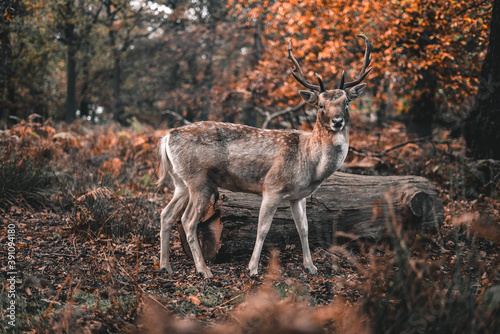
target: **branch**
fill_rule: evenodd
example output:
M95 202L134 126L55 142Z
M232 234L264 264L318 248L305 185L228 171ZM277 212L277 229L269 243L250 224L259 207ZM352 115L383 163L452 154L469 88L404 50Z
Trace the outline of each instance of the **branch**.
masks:
M252 93L248 91L244 90L232 90L231 92L230 90L222 100L224 102L228 100L234 95L241 94L241 95L252 96Z
M407 145L413 143L423 142L426 141L431 141L434 145L434 141L433 143L431 135L426 137L416 138L417 139L407 141L394 146L387 149L379 153L366 153L355 148L351 146L349 146L349 150L356 154L367 157L376 159L377 160L381 162L384 162L381 158L387 154L389 152Z
M266 118L262 126L262 129L266 129L270 121L275 118L281 116L285 114L292 113L297 111L304 107L306 104L305 100L299 104L293 107L288 108L272 113L269 112L262 109L258 107L255 108L258 112Z
M378 155L370 153L366 153L355 148L351 146L349 146L349 151L360 156L361 156L374 159L382 163L384 162Z
M385 155L389 152L396 149L407 145L412 143L416 143L426 141L431 139L431 136L426 136L428 137L423 137L412 140L407 141L403 143L399 144L387 149L380 153L375 156L380 157L381 157Z
M191 124L191 122L187 120L181 115L173 111L167 110L163 111L161 111L161 114L164 115L168 115L172 116L176 119L183 122L186 125Z

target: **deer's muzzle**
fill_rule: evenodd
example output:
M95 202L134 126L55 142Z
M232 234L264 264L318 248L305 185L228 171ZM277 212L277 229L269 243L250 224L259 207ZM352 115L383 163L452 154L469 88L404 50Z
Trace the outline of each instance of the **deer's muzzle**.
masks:
M331 127L333 131L339 131L343 128L344 124L344 119L342 118L335 118L331 120Z

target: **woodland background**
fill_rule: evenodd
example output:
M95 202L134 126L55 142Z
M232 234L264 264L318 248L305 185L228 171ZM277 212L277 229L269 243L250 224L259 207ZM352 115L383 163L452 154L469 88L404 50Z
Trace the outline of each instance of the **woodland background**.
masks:
M499 246L500 236L499 190L500 174L500 3L485 0L451 1L434 0L318 1L180 0L176 1L72 0L0 0L0 107L1 111L0 186L1 246L7 243L7 224L16 224L18 332L222 332L380 332L493 333L500 328ZM375 45L367 93L350 108L353 124L350 152L343 171L374 175L424 175L434 183L445 204L445 221L437 235L401 234L397 218L388 222L388 240L378 244L351 242L326 249L313 245L313 255L320 274L313 276L302 272L300 247L289 245L278 254L265 253L260 267L268 274L253 279L244 273L249 257L211 264L216 278L209 281L194 276L194 267L182 251L177 233L172 240L175 272L171 277L158 271L159 213L171 196L169 188L156 189L156 144L166 129L199 120L215 120L242 123L259 127L311 129L316 114L302 103L287 55L288 40L293 40L294 53L309 79L318 71L328 88L336 87L343 69L349 81L360 71L364 46L355 35L363 32ZM7 283L3 283L0 301L4 311L7 304ZM6 271L7 251L1 248L0 266ZM2 311L0 328L8 332L6 312Z
M453 128L474 105L482 62L486 55L492 6L492 1L355 1L348 4L338 1L239 1L233 0L181 1L62 1L3 1L5 13L1 19L0 39L2 43L1 89L2 121L5 127L14 116L24 120L31 113L69 122L79 117L101 122L111 118L124 124L134 115L154 124L167 121L175 126L177 114L189 121L212 119L241 122L260 127L264 112L271 113L300 104L296 83L290 74L290 63L287 58L288 40L292 39L296 55L309 76L318 71L330 88L336 85L344 68L349 79L359 72L363 48L355 34L364 33L374 42L373 66L368 93L359 108L362 112L371 114L381 125L389 115L406 115L419 133L428 134L434 124Z

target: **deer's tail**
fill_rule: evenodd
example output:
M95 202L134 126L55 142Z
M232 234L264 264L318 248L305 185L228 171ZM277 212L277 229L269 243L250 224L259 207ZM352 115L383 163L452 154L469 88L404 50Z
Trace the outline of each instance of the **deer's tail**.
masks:
M168 173L171 168L171 163L169 158L167 148L168 150L168 143L170 135L170 133L168 133L160 140L159 145L159 149L158 154L160 158L159 178L157 182L157 186L160 187L164 185L166 181Z

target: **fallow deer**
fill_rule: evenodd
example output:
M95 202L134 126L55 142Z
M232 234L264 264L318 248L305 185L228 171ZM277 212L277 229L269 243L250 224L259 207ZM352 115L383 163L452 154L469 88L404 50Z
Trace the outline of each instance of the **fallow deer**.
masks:
M366 69L371 60L372 44L365 35L357 35L365 40L366 46L362 70L355 81L344 82L344 71L338 89L326 90L320 76L316 73L319 86L312 84L306 80L297 60L293 55L290 41L288 55L296 68L291 71L296 80L308 89L299 91L302 98L318 110L317 119L312 132L289 130L265 130L243 125L217 122L200 122L172 129L160 140L159 149L161 163L159 185L164 184L168 172L171 176L175 189L172 199L161 213L161 241L160 268L172 274L169 256L169 242L171 229L174 222L183 212L181 220L195 264L197 272L208 278L213 276L203 257L197 235L197 224L212 196L217 193L219 187L232 191L254 193L262 196L256 241L249 265L250 275L256 275L263 244L278 206L282 200L288 200L302 246L304 267L312 273L318 272L312 260L308 242L308 224L306 216L306 197L316 191L325 180L341 166L348 152L349 144L349 102L360 96L364 91L367 83L360 83L373 68Z

